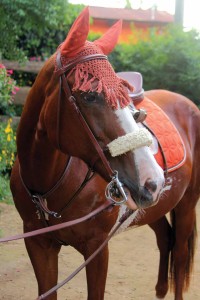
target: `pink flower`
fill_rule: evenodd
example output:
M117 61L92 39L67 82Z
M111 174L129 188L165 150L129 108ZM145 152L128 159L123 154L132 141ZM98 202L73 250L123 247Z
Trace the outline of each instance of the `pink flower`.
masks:
M11 74L9 75L13 74L13 70L7 70L7 74Z
M14 96L16 93L16 91L13 90L12 93Z
M30 56L29 61L35 61L36 59L36 57L31 57Z
M20 90L20 88L16 86L14 88L16 92Z
M5 69L5 66L2 64L0 64L0 69Z

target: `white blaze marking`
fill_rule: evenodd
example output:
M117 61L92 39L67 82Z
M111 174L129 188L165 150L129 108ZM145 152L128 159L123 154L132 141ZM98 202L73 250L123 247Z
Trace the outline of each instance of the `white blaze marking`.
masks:
M140 148L133 151L135 155L135 163L138 169L139 173L140 185L144 186L147 180L151 180L155 182L157 185L157 191L152 194L154 202L156 200L163 186L164 182L164 174L162 169L157 163L149 147L145 146ZM128 107L124 107L126 108L116 110L115 112L118 118L119 122L121 126L124 130L126 135L127 134L136 131L144 125L140 124L137 124L133 118L131 113Z

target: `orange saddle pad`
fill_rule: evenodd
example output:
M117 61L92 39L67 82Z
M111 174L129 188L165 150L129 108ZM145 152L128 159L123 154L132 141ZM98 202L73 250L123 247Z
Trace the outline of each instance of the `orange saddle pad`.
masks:
M152 101L145 97L142 101L138 103L133 103L137 109L144 108L147 112L147 116L145 121L147 125L154 134L158 141L159 148L158 152L154 155L159 165L166 171L171 172L177 169L184 164L186 155L185 147L181 137L178 131L172 122L162 109ZM165 157L165 164L163 156Z

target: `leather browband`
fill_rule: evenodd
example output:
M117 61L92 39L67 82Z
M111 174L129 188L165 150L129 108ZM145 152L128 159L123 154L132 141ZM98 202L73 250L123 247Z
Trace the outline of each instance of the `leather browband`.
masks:
M80 56L73 60L69 63L64 66L61 66L61 64L59 64L59 69L54 72L59 76L70 70L74 67L79 63L83 63L88 61L91 60L98 59L102 59L106 60L108 59L106 55L100 54L93 54L85 56ZM57 56L57 65L59 60L60 63L61 61L61 53L62 52L58 51Z

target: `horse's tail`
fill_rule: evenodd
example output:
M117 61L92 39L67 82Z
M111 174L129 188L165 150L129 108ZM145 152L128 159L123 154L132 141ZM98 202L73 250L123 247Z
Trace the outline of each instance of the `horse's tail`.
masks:
M186 264L184 281L184 285L183 287L184 291L187 291L188 288L190 283L190 274L192 273L193 267L194 257L196 242L197 237L196 220L196 215L195 217L195 221L192 233L189 238L188 241L188 256ZM169 275L170 283L170 289L173 290L175 289L175 283L176 285L175 276L175 267L173 253L173 247L172 245L170 256L170 267L169 271L170 277ZM174 239L174 243L175 243L176 237L176 232L175 228L176 222L175 213L173 209L170 213L170 215L172 230Z

